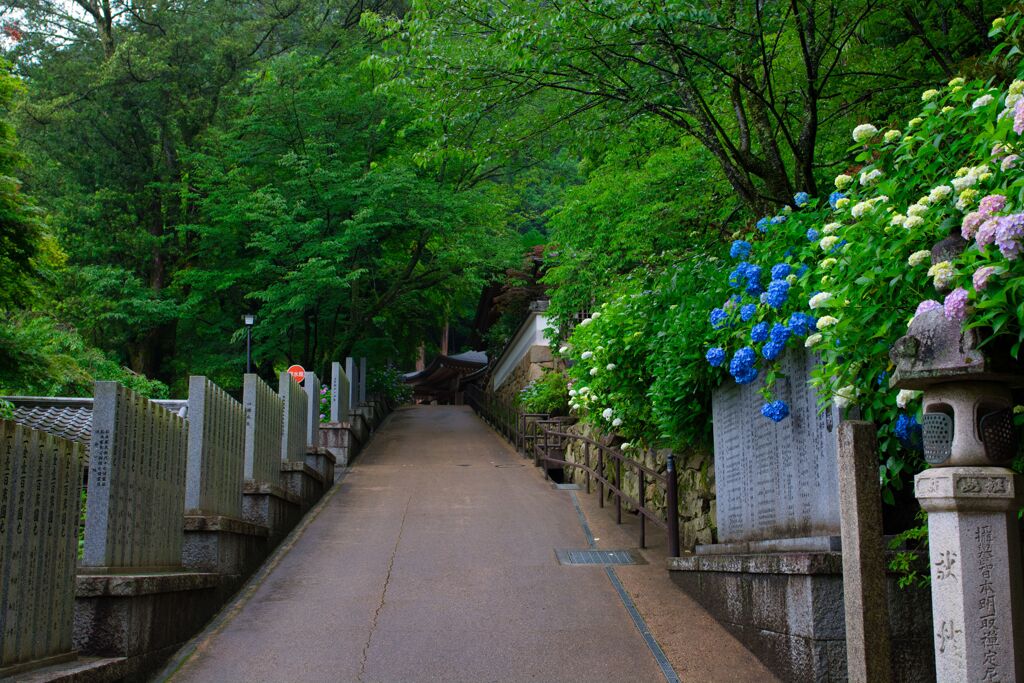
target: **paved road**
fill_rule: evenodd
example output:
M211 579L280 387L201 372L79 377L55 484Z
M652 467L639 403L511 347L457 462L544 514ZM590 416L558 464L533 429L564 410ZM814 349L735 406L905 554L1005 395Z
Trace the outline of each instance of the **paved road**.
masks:
M559 566L553 549L588 547L569 493L555 490L465 407L420 407L400 409L390 417L320 514L236 614L203 641L173 680L214 682L355 681L375 682L600 681L639 683L666 680L602 568Z

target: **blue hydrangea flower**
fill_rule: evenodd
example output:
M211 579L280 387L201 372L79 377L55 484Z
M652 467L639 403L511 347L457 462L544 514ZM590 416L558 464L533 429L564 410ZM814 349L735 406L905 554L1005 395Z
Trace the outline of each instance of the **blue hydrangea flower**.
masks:
M917 450L921 448L922 440L922 429L915 416L901 413L897 419L893 430L895 435L904 447L910 449Z
M817 241L820 235L818 231L813 228L809 228L806 233L806 237L808 241L813 242Z
M775 323L772 327L769 335L772 342L782 345L784 345L791 335L791 332L789 328L783 324Z
M801 277L807 272L809 268L806 264L802 264L797 270L796 273L797 277Z
M878 387L882 387L888 378L888 371L881 371L876 378L876 384Z
M710 315L710 320L711 324L714 329L719 329L724 326L728 318L728 313L720 308L715 308Z
M774 422L779 422L787 417L790 411L788 406L783 400L776 400L764 404L761 409L761 414Z
M775 216L771 218L770 223L773 225L777 225L782 223L787 220L787 216L781 214Z
M801 208L808 204L810 198L808 193L802 191L796 194L793 199L796 207Z
M730 373L738 384L746 384L755 380L758 374L758 372L754 365L756 361L756 353L751 347L744 347L736 352L730 362L729 369Z
M812 321L816 322L812 316L799 312L794 312L789 318L787 322L787 326L792 333L801 336L806 336L812 327Z
M769 333L769 324L766 322L760 322L751 329L750 337L753 342L758 343L765 341L768 337Z
M778 358L784 349L785 345L771 340L766 343L762 348L762 356L767 360L772 361Z
M754 316L756 312L756 305L751 303L743 305L740 309L740 316L741 320L745 322L750 320Z
M766 303L773 308L781 308L785 303L788 297L788 292L790 287L789 282L783 279L777 279L770 282L767 293Z
M835 211L837 203L840 199L846 198L846 196L843 192L835 191L830 194L829 199L829 203L832 209Z
M760 283L761 271L761 267L753 264L748 264L744 272L744 276L747 282L746 292L752 296L758 296L762 291L762 287Z
M732 242L730 250L730 257L735 259L738 258L747 258L751 252L752 246L749 242L742 240L736 240Z
M786 263L779 263L771 268L771 279L773 280L784 279L791 273L791 266Z
M742 278L743 280L743 272L740 267L736 267L730 274L728 278L728 284L732 287L738 287L741 283Z
M757 220L756 227L761 233L766 233L770 224L770 220L767 216Z
M725 359L725 351L720 347L710 348L706 353L705 358L712 367L717 367L721 366Z

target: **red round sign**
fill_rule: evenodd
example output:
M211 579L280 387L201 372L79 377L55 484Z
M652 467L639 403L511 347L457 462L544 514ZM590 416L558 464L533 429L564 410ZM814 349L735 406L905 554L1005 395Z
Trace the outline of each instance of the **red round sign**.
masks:
M287 371L295 381L301 384L304 380L305 373L304 368L300 365L291 365L287 370Z

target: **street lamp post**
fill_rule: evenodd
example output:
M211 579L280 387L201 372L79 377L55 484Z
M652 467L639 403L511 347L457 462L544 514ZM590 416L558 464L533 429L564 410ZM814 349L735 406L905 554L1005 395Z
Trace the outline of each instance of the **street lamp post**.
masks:
M252 373L252 363L251 344L252 330L255 320L255 314L247 314L242 317L247 330L246 361L246 373Z

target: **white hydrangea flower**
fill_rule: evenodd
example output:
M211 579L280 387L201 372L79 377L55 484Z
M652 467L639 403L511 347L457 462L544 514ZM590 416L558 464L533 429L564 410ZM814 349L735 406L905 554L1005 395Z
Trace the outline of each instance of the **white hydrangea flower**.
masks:
M902 133L898 130L893 129L886 131L883 137L884 142L889 143L895 142L901 139Z
M1010 85L1007 92L1011 95L1020 95L1024 94L1024 80L1014 80Z
M962 191L959 195L956 204L956 208L962 211L966 211L973 206L979 195L978 189L969 188Z
M598 372L599 372L597 368L596 367L591 369L589 374L592 376L597 376Z
M797 276L792 273L786 277L786 280L791 286L796 284L798 280Z
M947 185L940 185L931 190L928 196L929 202L936 203L946 199L952 194L952 188Z
M1021 99L1023 97L1022 94L1011 94L1006 97L1004 104L1006 108L1012 110Z
M621 451L626 451L633 447L632 446L630 442L625 442L619 446Z
M819 333L816 333L809 335L805 341L805 348L810 348L821 342L823 336Z
M875 183L885 174L879 169L873 169L867 172L863 172L860 174L859 181L861 186L867 186Z
M952 112L955 108L952 106L944 106L940 111L940 113L945 114Z
M605 408L602 412L602 417L607 420L611 420L613 416L613 412L612 408Z
M592 322L592 318L587 318L583 320L579 323L579 327L584 327L588 325Z
M949 81L948 85L951 87L956 87L965 85L965 79L961 77L956 77Z
M606 370L611 371L615 370L617 366L613 363L609 363L606 367Z
M890 219L890 224L897 226L903 226L906 220L907 220L907 216L898 213L893 215Z
M914 401L921 393L920 391L909 390L903 389L898 392L896 399L897 406L901 409L906 410L910 402Z
M559 353L564 355L565 354L569 351L569 347L566 345L562 345L559 349Z
M924 219L919 216L910 216L906 218L902 226L907 229L912 229L918 227L924 223Z
M586 351L581 354L581 358L584 360L588 360L593 357L593 352L589 351Z
M832 249L839 240L838 236L832 235L824 237L820 240L819 245L823 250L828 251Z
M816 309L825 305L832 297L831 293L827 292L820 292L809 299L809 308Z
M871 203L866 201L856 203L851 210L851 214L854 218L859 219L872 207Z
M927 206L920 203L909 206L907 212L908 216L921 216L927 212L928 208Z
M622 425L622 421L623 422L621 418L614 418L612 421L612 426L616 428Z
M843 224L836 222L826 224L822 229L822 232L826 235L831 235L835 233Z
M578 393L575 389L570 389L567 394L571 397L576 397Z
M833 402L837 409L842 409L855 402L856 396L856 390L852 385L848 385L837 390L833 397Z
M579 390L579 394L584 396L591 393L591 391L590 387L583 387Z
M839 210L845 209L851 202L850 198L844 197L843 198L836 200L836 209Z
M926 262L930 259L930 252L926 250L922 250L912 253L908 259L908 264L913 267L920 265Z
M844 174L838 174L834 180L835 186L838 190L843 190L849 187L852 183L853 179L850 175Z
M990 94L987 94L982 96L975 100L972 104L972 109L977 109L986 106L990 104L994 101L994 97Z
M941 290L946 288L953 283L957 273L949 261L942 261L931 266L926 274L930 277L933 277L933 283L936 288Z
M908 128L915 128L919 126L923 123L923 119L919 117L916 117L911 119L908 123Z
M838 319L832 316L827 315L822 317L817 321L816 325L816 329L823 330L828 327L836 324L839 322Z
M837 259L829 257L821 261L820 266L821 268L826 269L830 268L837 263Z
M922 93L921 99L926 102L933 99L939 95L939 91L934 89L928 89Z
M862 143L867 141L874 137L878 133L878 129L874 126L870 124L862 124L855 127L852 133L852 136L855 142Z

